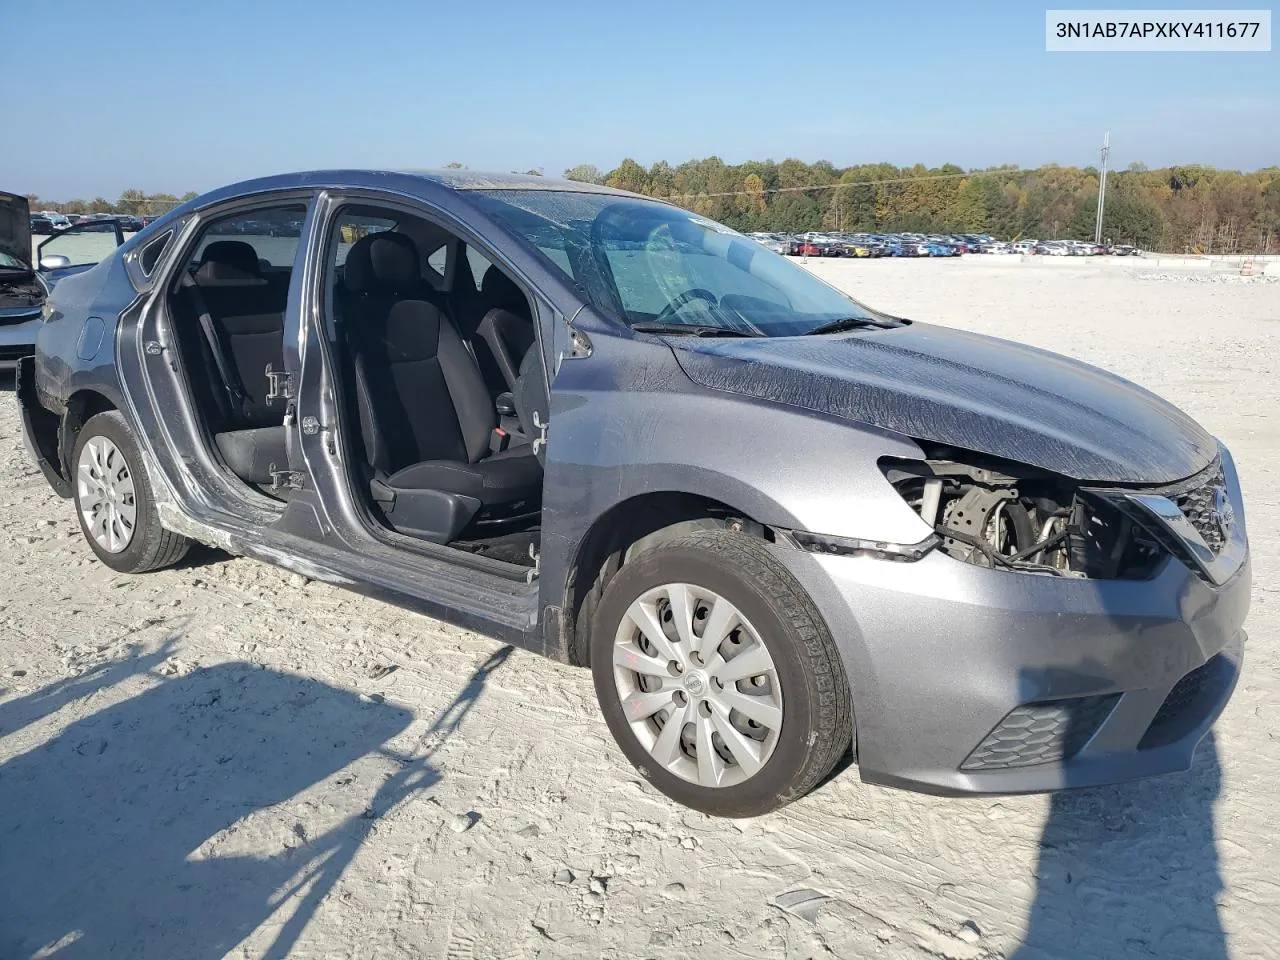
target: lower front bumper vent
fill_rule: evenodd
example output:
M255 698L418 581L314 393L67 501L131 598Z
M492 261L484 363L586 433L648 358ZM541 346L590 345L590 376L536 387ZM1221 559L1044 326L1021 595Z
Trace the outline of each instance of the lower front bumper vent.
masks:
M1102 724L1120 698L1119 694L1074 698L1028 704L1015 708L992 730L961 765L961 770L986 770L1029 766L1060 761L1071 758L1084 746Z
M1202 695L1213 689L1216 701L1216 692L1224 666L1222 655L1219 654L1181 678L1167 696L1139 744L1139 749L1149 749L1162 746L1178 740L1198 724L1204 711L1201 707Z

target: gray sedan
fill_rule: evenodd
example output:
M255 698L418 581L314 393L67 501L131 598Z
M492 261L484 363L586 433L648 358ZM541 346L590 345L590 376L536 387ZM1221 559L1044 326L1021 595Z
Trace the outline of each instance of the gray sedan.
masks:
M51 485L71 502L91 551L111 569L139 573L178 562L194 540L368 593L591 670L603 716L624 754L660 791L711 814L750 817L811 791L852 751L863 780L940 793L1047 791L1181 770L1231 694L1240 670L1251 576L1243 504L1232 455L1185 414L1134 384L1063 356L870 310L738 232L669 204L586 183L452 170L429 173L334 171L272 177L223 188L178 207L82 273L58 281L17 381L27 445Z

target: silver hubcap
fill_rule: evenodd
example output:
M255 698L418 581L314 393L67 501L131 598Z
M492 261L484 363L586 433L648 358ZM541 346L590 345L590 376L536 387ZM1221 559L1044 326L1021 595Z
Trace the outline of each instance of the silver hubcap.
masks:
M134 482L124 456L112 441L102 436L95 436L87 441L81 451L77 466L77 499L84 525L95 542L108 553L119 553L129 546L135 529L137 513Z
M782 691L774 662L756 630L731 602L704 587L678 582L653 588L632 603L616 632L613 661L615 683L625 718L639 741L666 771L703 787L726 787L741 783L761 770L775 749L783 721Z

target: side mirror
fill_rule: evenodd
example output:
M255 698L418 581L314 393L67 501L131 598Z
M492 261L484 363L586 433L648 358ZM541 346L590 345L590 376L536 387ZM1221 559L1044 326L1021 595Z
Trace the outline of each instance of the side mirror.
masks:
M67 256L52 254L41 258L39 265L40 270L50 271L71 266L71 260Z

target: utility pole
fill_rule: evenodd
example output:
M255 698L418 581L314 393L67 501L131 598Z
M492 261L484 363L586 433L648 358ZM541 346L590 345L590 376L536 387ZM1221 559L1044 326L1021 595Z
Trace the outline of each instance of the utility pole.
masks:
M1104 134L1104 139L1101 151L1101 169L1095 228L1094 244L1100 244L1102 237L1104 209L1109 152L1109 131Z

